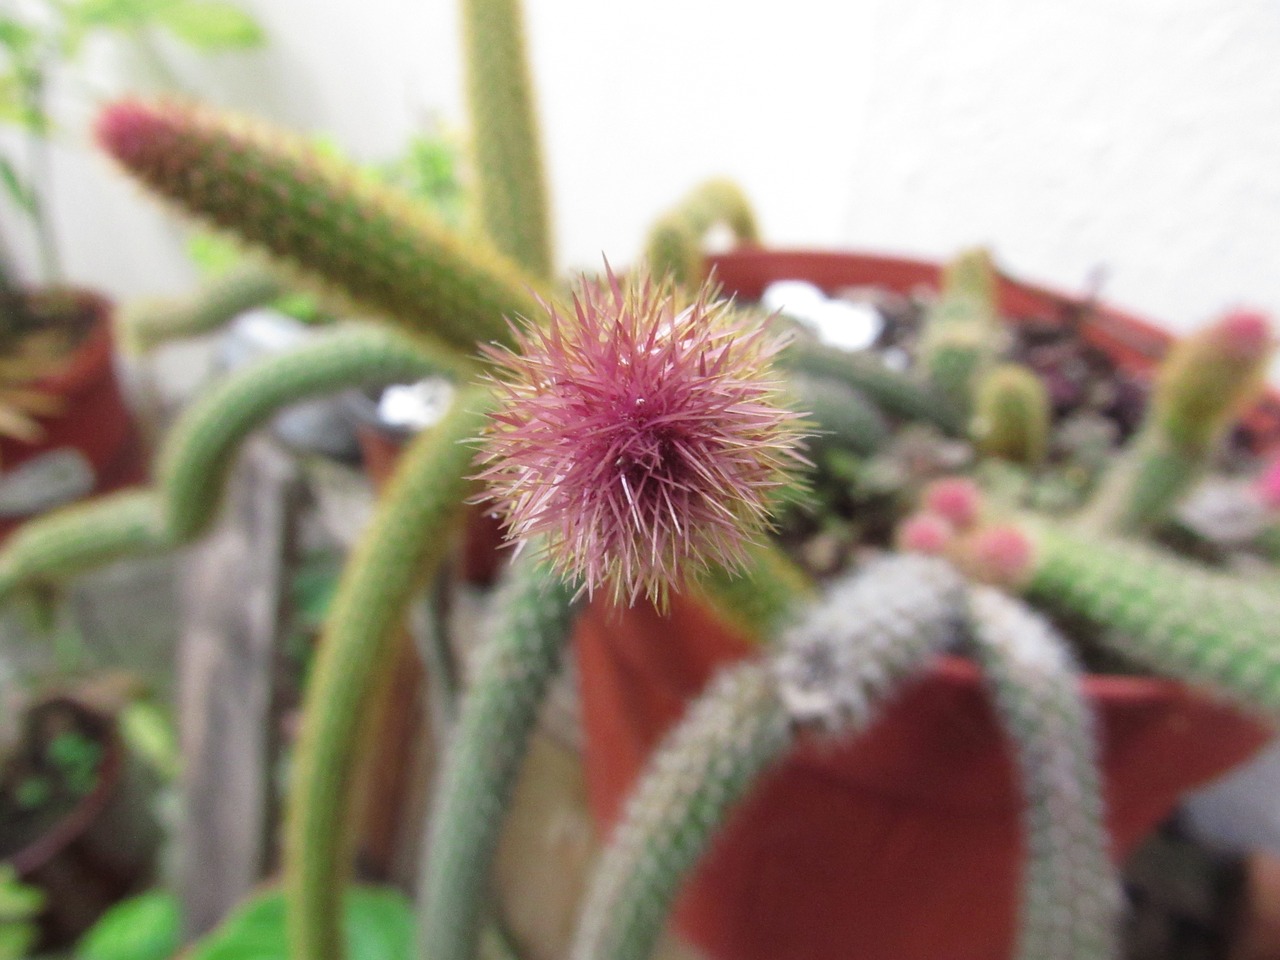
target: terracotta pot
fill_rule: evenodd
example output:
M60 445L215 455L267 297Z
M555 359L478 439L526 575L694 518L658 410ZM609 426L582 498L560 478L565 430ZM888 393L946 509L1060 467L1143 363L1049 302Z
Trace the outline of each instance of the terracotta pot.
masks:
M46 433L41 441L31 444L0 436L0 489L9 484L9 491L0 493L0 540L31 516L57 505L58 496L65 493L67 500L139 484L146 480L147 463L139 431L122 395L114 365L110 302L95 293L78 292L81 308L94 316L90 330L65 367L56 374L35 381L32 388L62 399L62 411L57 415L38 418ZM19 481L31 495L8 495Z
M675 916L679 930L713 960L820 960L856 956L870 960L995 960L1009 956L1014 931L1018 872L1022 861L1018 792L1008 751L972 664L948 656L902 695L867 735L839 748L802 746L748 796L682 893ZM751 654L751 646L697 604L677 597L665 618L642 606L620 614L593 607L582 619L576 634L589 794L594 816L607 832L651 751L720 667ZM1098 716L1114 855L1120 859L1171 810L1181 794L1250 757L1272 734L1261 726L1170 681L1091 676L1085 690ZM802 278L828 290L871 283L906 293L937 282L937 265L895 258L825 253L747 251L711 258L726 290L752 300L773 280ZM1131 370L1148 370L1171 338L1144 321L1103 306L1084 334ZM1054 320L1074 304L1066 295L1005 281L1000 288L1002 311ZM1254 445L1272 447L1280 436L1280 406L1272 395L1248 422Z

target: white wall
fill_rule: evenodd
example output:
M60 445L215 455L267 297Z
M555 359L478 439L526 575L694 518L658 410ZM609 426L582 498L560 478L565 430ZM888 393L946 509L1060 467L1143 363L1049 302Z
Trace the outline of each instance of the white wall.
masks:
M755 200L768 238L778 244L868 247L939 256L974 241L990 242L1006 265L1031 278L1077 288L1094 266L1107 268L1109 297L1184 329L1224 305L1244 301L1280 312L1280 9L1274 0L1075 0L1070 4L1011 0L791 0L787 4L665 0L623 5L589 0L526 0L564 266L595 266L603 251L616 263L630 260L651 217L701 177L722 172L738 178ZM359 158L387 157L428 110L462 122L452 0L251 0L273 37L268 53L208 64L181 61L184 74L215 100L312 132L328 131ZM190 278L159 215L95 162L63 152L59 207L73 275L124 294L180 289Z

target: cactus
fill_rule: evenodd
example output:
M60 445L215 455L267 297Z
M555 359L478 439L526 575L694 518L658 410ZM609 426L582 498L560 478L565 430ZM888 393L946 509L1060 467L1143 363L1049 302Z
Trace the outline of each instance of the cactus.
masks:
M472 124L472 144L476 173L476 193L483 230L496 248L535 277L548 281L553 275L554 261L547 193L523 32L523 13L519 0L463 0L461 11L467 98Z
M905 556L885 559L854 578L842 582L783 633L781 648L773 662L748 662L723 672L654 753L593 875L570 960L642 960L649 955L685 874L698 860L731 809L765 770L772 766L792 743L794 729L812 727L846 735L864 729L893 690L955 636L963 599L962 580L946 562L932 558Z
M704 274L702 242L706 233L718 223L728 227L739 244L755 244L759 242L759 232L754 213L745 195L735 182L722 178L716 178L702 183L688 194L673 210L662 216L651 227L645 250L645 260L654 276L670 276L679 287L695 288L702 282Z
M225 480L234 459L230 455L249 432L284 405L359 383L387 383L418 379L444 371L455 374L467 369L448 354L431 354L422 343L389 330L355 327L326 334L290 353L267 357L215 387L187 410L167 438L158 463L159 484L163 490L167 524L172 538L184 543L205 531L216 514Z
M155 489L108 496L51 513L27 523L0 552L0 598L20 589L55 582L121 556L181 545L202 534L215 518L237 447L251 431L286 404L352 385L419 378L439 372L455 373L462 369L451 356L433 356L420 342L388 330L355 326L329 332L290 354L267 357L228 378L183 414L167 438L160 455L159 482Z
M999 458L1033 468L1040 466L1047 454L1051 421L1050 401L1043 381L1030 370L1019 364L1000 364L981 378L978 384L971 434L979 451L986 456Z
M505 809L510 798L545 691L559 667L575 610L572 592L527 551L514 562L494 605L499 619L481 655L467 693L437 794L421 887L425 896L421 919L422 955L439 960L471 960L476 956L489 873Z
M178 301L152 302L134 306L122 317L121 324L125 340L137 350L145 352L167 341L209 333L245 311L270 303L287 289L276 273L266 268L254 264L242 266L210 281L192 296Z
M814 458L835 447L862 456L868 456L878 451L888 442L890 431L884 416L862 393L840 381L795 373L789 379L789 386L795 398L795 406L804 412L815 428L807 443Z
M469 353L477 341L508 341L511 333L503 317L535 316L540 282L485 246L464 244L414 202L299 140L244 119L224 116L204 108L129 100L110 105L100 116L96 131L99 144L125 169L154 192L214 226L234 231L244 242L267 251L328 293L345 296L359 309L367 309L407 329Z
M1118 653L1158 673L1213 689L1246 708L1280 719L1280 603L1264 585L1210 571L1144 545L1111 540L1044 521L1027 524L1028 548L1017 575L1009 578L1032 600L1044 608L1081 618L1105 628L1099 639Z
M152 490L127 490L69 506L23 526L7 543L0 555L0 598L7 598L18 590L56 587L67 578L122 555L162 550L171 546L158 495Z
M1103 478L1083 517L1092 530L1112 532L1142 532L1166 519L1176 503L1203 474L1226 431L1247 405L1256 399L1264 385L1273 339L1267 319L1258 313L1238 310L1177 344L1162 363L1156 379L1155 390L1137 437L1118 464Z
M1068 653L1065 640L1042 618L1005 593L990 587L976 587L970 592L971 643L1001 723L1013 743L1022 780L1027 857L1024 874L1017 956L1026 960L1098 960L1119 955L1116 939L1121 896L1117 873L1108 856L1108 841L1091 716L1080 689L1082 677Z
M446 418L408 446L343 576L331 610L307 691L286 820L285 881L292 955L307 960L336 960L341 956L340 905L349 848L347 832L352 800L350 776L369 705L376 700L396 629L416 589L427 580L448 548L448 534L471 487L466 477L474 449L465 443L477 436L490 411L490 399L484 391L472 389L459 394Z
M875 355L868 353L852 353L827 346L809 339L798 337L779 355L778 362L783 369L795 374L826 378L844 383L864 395L888 414L933 425L953 436L963 434L966 422L964 415L950 404L939 391L887 366Z
M966 416L973 405L977 385L997 354L1000 346L1001 332L996 311L996 280L994 267L986 250L978 249L963 253L944 269L939 299L928 312L921 345L921 362L931 382L954 408Z

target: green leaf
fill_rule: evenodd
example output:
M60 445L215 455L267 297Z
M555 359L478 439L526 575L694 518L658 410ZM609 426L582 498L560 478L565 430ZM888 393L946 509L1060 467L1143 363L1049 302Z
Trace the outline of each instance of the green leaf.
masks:
M0 862L0 921L24 920L35 916L43 908L45 897L41 889L22 883L12 865Z
M0 960L22 960L29 957L31 949L34 945L38 936L38 930L34 924L24 922L16 923L0 922Z
M350 960L414 960L414 924L410 903L400 892L371 888L354 888L347 893L345 903L346 957ZM270 891L252 899L233 912L219 929L192 947L185 960L288 960L288 953L283 896L279 891Z
M18 56L23 54L30 49L37 39L38 35L34 29L10 16L2 16L0 20L0 46L10 51L13 55Z
M181 944L179 903L174 895L163 891L152 891L123 901L107 911L85 935L77 946L75 954L76 960L167 960L175 954Z
M254 18L231 3L220 0L189 0L164 9L156 20L184 42L201 51L253 48L265 42L265 33Z

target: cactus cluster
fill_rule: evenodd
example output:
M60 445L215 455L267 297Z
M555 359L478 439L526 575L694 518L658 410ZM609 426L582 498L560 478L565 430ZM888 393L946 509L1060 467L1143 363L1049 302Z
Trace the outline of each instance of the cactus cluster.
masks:
M1258 389L1272 335L1259 316L1238 311L1178 348L1164 364L1147 417L1122 462L1099 481L1080 517L1034 516L981 490L982 475L933 485L898 529L897 548L821 589L768 542L770 509L804 456L793 451L801 410L818 426L811 453L836 448L857 458L880 450L896 423L926 423L1032 476L1047 459L1050 409L1042 383L1025 369L1003 365L995 270L982 250L953 263L922 333L916 371L893 372L871 354L848 355L800 335L785 349L770 329L702 287L701 240L719 222L744 242L757 241L756 223L740 191L722 180L705 184L657 222L645 256L657 280L583 286L569 302L553 296L550 229L518 8L514 0L464 0L481 238L461 238L407 200L283 134L198 107L130 100L107 108L96 129L101 146L147 189L269 254L274 265L373 315L383 328L342 329L227 380L187 412L164 445L155 489L115 496L34 523L0 551L0 594L44 592L85 567L127 552L189 543L209 526L235 446L281 404L345 385L445 373L462 386L444 420L409 445L343 575L309 682L288 801L284 871L292 956L299 960L341 960L340 905L350 869L349 827L364 729L386 679L389 646L413 596L445 559L465 502L492 495L525 543L495 600L497 615L465 699L437 795L422 894L423 948L434 960L474 960L491 906L489 881L495 844L535 718L575 620L580 582L625 603L687 588L758 642L750 658L720 674L651 758L595 871L572 951L575 960L647 957L682 883L739 799L799 741L856 737L905 683L950 649L973 657L1017 763L1027 839L1018 952L1024 959L1114 957L1119 895L1105 832L1093 726L1065 640L1027 605L1089 625L1098 641L1152 670L1207 686L1272 719L1280 717L1280 604L1254 582L1172 557L1164 547L1137 538L1167 522L1178 499L1207 469L1232 420ZM188 316L152 324L145 336L203 327L208 318L268 295L274 279L249 275ZM477 467L475 440L489 439Z

